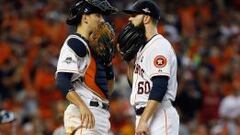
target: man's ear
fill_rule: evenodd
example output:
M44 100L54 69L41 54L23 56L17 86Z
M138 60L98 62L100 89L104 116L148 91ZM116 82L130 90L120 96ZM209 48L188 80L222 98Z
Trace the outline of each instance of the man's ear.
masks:
M84 14L82 16L82 22L88 24L88 16Z
M143 19L143 23L146 24L150 22L151 18L149 15L144 15Z

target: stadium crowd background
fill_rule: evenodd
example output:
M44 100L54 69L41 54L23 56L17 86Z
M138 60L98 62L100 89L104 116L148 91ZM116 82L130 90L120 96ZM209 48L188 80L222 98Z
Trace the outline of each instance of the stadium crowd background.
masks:
M240 135L240 0L234 0L157 0L162 10L163 15L158 27L159 32L168 38L175 49L178 59L179 64L178 71L178 79L179 83L177 99L174 104L178 109L181 119L180 135ZM59 52L64 40L72 29L65 24L65 20L67 16L68 10L73 0L0 0L0 108L10 111L15 113L17 119L15 126L18 135L51 135L55 129L62 126L62 122L63 112L67 103L65 99L55 85L54 74L56 70L56 66ZM125 74L126 70L126 64L121 59L118 54L114 60L116 78L115 91L111 98L111 114L112 132L116 135L133 135L134 110L130 107L128 99L130 91ZM122 26L128 22L127 16L121 14L117 14L108 19L115 25L117 34ZM134 2L129 0L108 0L121 10ZM7 128L1 131L0 127L0 134L6 132Z

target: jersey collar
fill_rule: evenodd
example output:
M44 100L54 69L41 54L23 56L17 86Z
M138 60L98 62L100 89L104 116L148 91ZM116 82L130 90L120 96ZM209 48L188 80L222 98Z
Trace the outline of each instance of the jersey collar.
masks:
M88 44L90 42L80 34L78 33L74 33L74 35L76 35L81 38Z

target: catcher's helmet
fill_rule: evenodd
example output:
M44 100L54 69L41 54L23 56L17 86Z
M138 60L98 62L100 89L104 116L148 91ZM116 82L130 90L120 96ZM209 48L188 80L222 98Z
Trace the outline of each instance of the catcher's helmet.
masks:
M161 15L160 14L160 9L158 5L154 2L151 0L137 0L133 5L128 8L122 11L128 14L145 14L150 16L158 20L159 20Z
M66 22L70 25L77 25L79 23L82 14L99 13L103 14L104 15L108 15L117 12L117 8L114 7L110 5L110 3L106 0L78 0L70 9L70 15Z

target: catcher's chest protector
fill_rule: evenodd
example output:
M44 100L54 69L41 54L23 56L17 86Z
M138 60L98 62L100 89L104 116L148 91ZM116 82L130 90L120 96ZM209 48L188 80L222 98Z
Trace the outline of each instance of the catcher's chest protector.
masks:
M107 95L108 91L107 82L106 76L106 73L105 68L102 63L100 63L92 56L90 56L90 61L88 66L83 77L83 81L86 85L88 87L96 94L100 97L100 98L105 99L109 96Z

